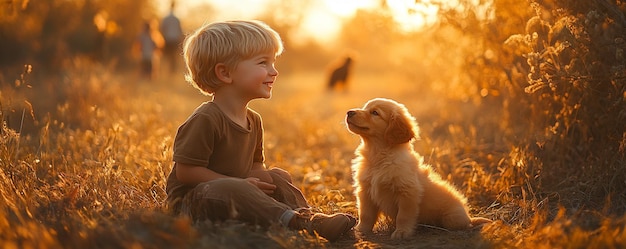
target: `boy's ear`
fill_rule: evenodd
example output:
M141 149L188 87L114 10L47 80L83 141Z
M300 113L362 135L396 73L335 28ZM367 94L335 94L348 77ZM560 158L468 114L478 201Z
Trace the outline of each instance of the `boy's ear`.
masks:
M230 72L227 66L223 63L217 63L214 69L216 76L222 81L226 83L230 83L232 82L232 78L230 76Z

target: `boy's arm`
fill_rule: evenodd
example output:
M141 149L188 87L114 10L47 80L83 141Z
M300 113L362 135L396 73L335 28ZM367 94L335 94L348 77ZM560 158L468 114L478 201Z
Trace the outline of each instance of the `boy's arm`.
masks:
M176 163L176 173L177 179L181 182L185 184L194 185L204 182L213 180L221 178L231 178L231 177L214 172L214 171L204 167L192 165ZM257 187L265 193L267 194L271 194L275 191L276 186L267 182L256 176L251 174L245 180ZM266 171L265 173L270 180L272 179ZM260 177L261 173L258 172ZM263 165L261 162L261 168Z
M228 176L217 173L216 172L205 167L198 166L194 165L175 163L176 171L176 176L179 181L185 184L192 185L220 178L228 178Z

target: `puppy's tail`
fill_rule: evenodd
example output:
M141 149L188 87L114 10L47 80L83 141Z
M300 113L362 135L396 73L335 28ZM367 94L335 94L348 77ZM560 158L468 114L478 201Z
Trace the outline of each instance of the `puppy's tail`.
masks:
M471 223L470 228L480 228L486 224L494 222L490 219L481 217L474 217L470 219Z

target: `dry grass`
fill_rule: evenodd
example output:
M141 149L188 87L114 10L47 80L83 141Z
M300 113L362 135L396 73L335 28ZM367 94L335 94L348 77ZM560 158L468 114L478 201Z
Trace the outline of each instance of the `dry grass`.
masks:
M303 72L279 76L272 100L255 100L251 106L263 116L266 131L265 146L268 165L290 171L312 205L325 213L348 212L356 215L355 198L352 192L350 162L359 139L345 130L343 117L347 109L360 106L372 97L389 97L405 103L422 127L422 139L415 143L417 150L441 173L462 190L469 197L472 213L497 220L481 230L452 232L422 226L413 240L405 241L388 240L389 226L386 222L377 225L378 235L366 238L349 238L332 244L315 237L277 227L266 230L237 223L213 224L209 222L194 223L184 218L167 216L163 211L165 179L171 167L171 147L176 128L204 98L179 78L165 77L155 82L146 82L125 74L114 74L97 65L76 62L73 69L63 79L34 77L18 85L2 82L1 102L4 124L0 135L0 244L5 248L196 248L200 247L219 248L412 248L416 246L454 248L567 248L589 247L606 248L626 246L625 217L612 215L599 209L577 208L559 208L559 203L576 201L576 196L552 196L541 193L532 182L536 159L530 152L513 146L506 134L512 133L489 113L499 109L457 100L425 84L419 84L396 74L357 74L350 91L346 93L325 93L323 74Z

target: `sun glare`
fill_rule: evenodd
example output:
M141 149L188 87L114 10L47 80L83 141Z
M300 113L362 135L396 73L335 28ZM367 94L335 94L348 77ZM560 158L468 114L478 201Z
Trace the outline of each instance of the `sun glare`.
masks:
M401 30L407 32L415 31L425 26L433 23L436 21L437 7L427 1L422 2L418 2L414 0L387 0L386 2L395 21Z
M407 32L415 31L436 21L437 7L426 1L404 0L386 0L386 9L382 7L380 0L323 0L321 1L302 1L303 8L293 11L301 11L302 19L299 27L292 33L294 42L299 43L313 40L319 43L328 43L335 39L341 30L343 22L354 16L358 10L374 10L389 11L400 31ZM264 12L268 10L267 6L278 3L277 0L246 0L234 1L178 0L176 13L183 19L191 20L200 18L206 21L236 19L256 18ZM198 17L184 15L188 13L193 13L194 6L209 4L215 9L215 16ZM160 13L167 13L170 0L158 0Z
M345 0L341 1L331 0L324 0L323 3L330 12L338 16L345 18L351 17L355 14L358 9L367 9L376 7L380 1L370 0Z

